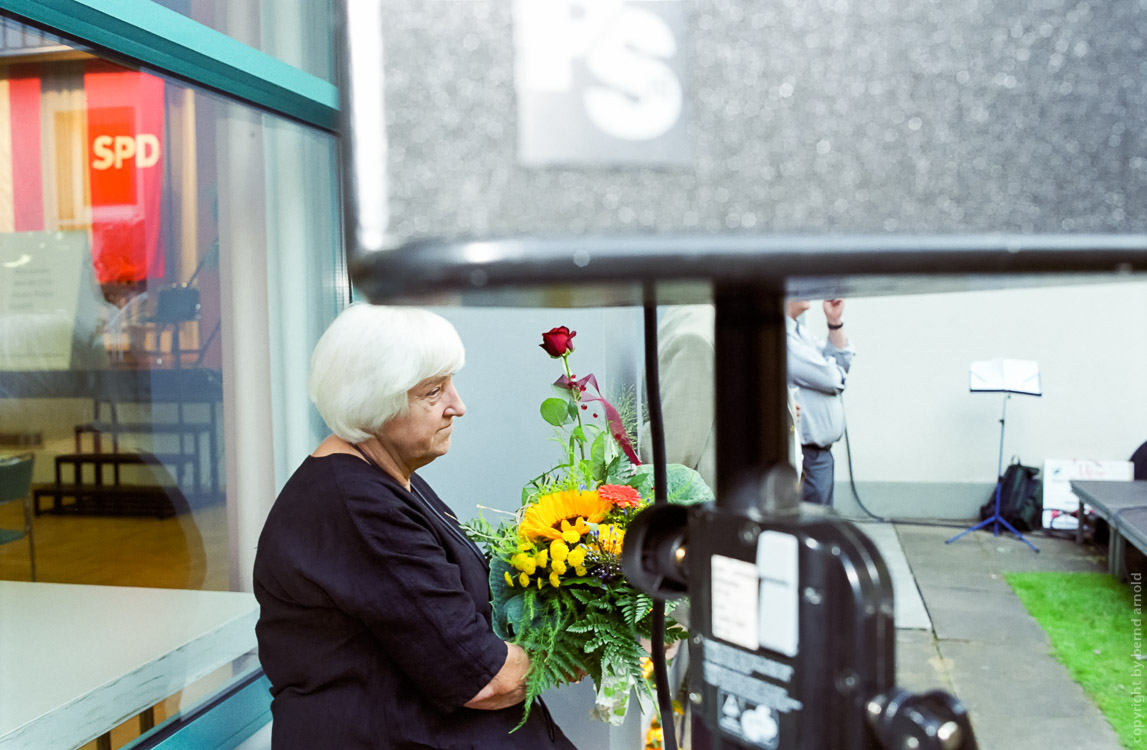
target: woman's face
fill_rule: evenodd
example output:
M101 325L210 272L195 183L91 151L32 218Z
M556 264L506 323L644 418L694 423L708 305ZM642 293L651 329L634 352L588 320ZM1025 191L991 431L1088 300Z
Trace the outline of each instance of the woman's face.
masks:
M465 406L453 384L452 375L429 378L421 382L407 392L409 408L406 414L395 418L383 425L379 440L389 453L412 471L431 462L449 450L453 419L465 414Z

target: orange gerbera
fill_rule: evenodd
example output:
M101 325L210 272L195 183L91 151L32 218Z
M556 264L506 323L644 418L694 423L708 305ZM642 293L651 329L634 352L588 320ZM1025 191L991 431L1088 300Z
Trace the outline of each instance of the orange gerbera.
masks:
M623 485L602 485L598 490L599 495L609 501L618 508L626 508L637 507L641 502L641 496L635 488Z
M612 507L610 502L599 497L597 491L568 490L544 495L535 503L527 508L518 527L518 532L520 536L531 541L562 539L563 533L562 522L566 521L566 526L576 525L577 519L584 519L583 523L598 523L608 514Z

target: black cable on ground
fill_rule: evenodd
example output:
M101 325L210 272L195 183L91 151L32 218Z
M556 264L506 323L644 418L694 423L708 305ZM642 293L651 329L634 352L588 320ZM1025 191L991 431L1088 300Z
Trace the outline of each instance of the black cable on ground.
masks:
M663 418L659 382L656 305L651 287L645 288L644 309L644 352L647 396L649 412L654 470L654 504L667 503L667 470ZM674 715L665 654L665 603L663 599L654 599L652 618L651 653L663 734L662 747L666 750L677 750L674 728Z
M846 425L844 433L850 488L854 498L863 513L867 515L868 519L875 522L902 525L910 525L930 527L962 529L966 528L966 522L956 523L948 523L937 521L930 521L915 519L886 517L877 515L870 510L863 502L856 487L852 464L851 447L847 426ZM844 518L845 520L854 521L859 519Z
M891 518L876 515L863 503L856 488L853 471L851 451L851 443L848 436L847 425L844 431L844 437L846 445L846 452L850 486L853 496L863 513L873 520L886 523L893 522Z

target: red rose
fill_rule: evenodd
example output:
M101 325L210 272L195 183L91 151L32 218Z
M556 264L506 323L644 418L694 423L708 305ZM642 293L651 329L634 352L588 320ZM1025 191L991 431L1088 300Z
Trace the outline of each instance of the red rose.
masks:
M576 333L575 331L570 331L566 326L560 326L551 329L550 331L542 334L543 342L540 346L552 357L557 358L574 351L572 340Z

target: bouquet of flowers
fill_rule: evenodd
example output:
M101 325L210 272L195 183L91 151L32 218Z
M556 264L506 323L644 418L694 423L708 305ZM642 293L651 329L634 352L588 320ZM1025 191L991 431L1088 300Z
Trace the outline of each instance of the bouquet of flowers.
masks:
M643 706L653 703L645 668L649 655L640 642L651 637L652 599L628 584L622 573L620 555L629 523L653 498L653 468L640 464L620 412L604 398L592 373L578 379L569 368L575 332L562 325L543 334L542 348L562 365L564 372L554 383L555 395L541 403L541 417L556 428L564 460L529 482L523 490L521 507L511 521L494 526L481 517L467 524L468 533L484 548L490 560L495 634L522 647L531 658L523 723L535 697L547 689L590 675L597 687L593 717L617 726L623 722L634 687ZM713 494L696 472L681 465L667 466L667 497L671 502L690 503L712 500ZM666 645L687 636L685 630L667 617Z

